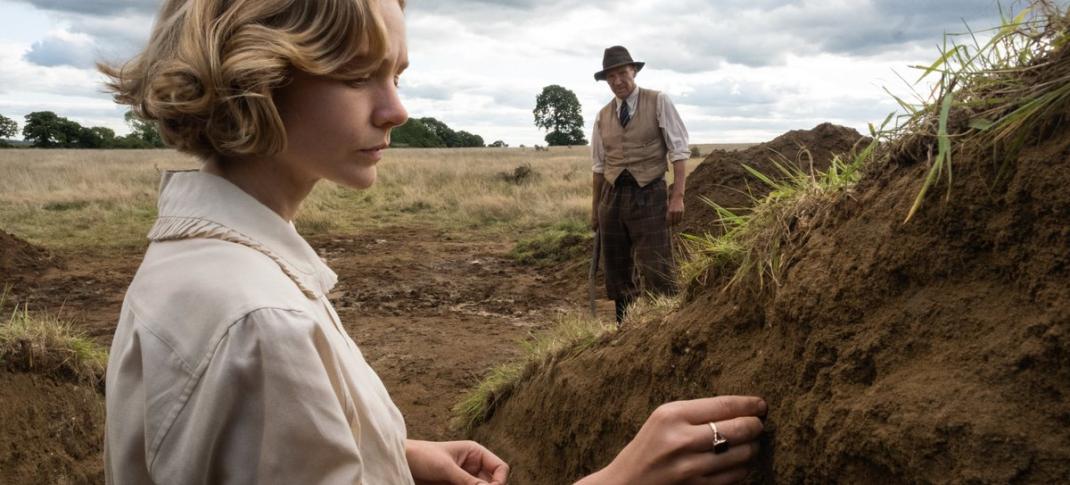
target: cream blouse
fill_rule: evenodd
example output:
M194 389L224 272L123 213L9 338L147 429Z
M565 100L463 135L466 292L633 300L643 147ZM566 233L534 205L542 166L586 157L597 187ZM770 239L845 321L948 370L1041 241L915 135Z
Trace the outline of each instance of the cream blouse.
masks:
M289 223L225 179L201 172L172 172L163 176L158 219L149 236L151 244L125 297L107 368L105 468L108 484L413 484L404 453L405 423L384 386L343 328L326 296L338 279Z

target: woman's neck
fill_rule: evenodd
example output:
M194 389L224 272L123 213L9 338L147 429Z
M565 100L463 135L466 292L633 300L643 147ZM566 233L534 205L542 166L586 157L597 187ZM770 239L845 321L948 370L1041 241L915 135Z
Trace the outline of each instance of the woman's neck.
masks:
M223 161L213 159L204 164L201 171L221 177L232 183L289 222L293 221L303 201L314 187L318 179L300 175L289 169L287 164L269 159L236 159Z

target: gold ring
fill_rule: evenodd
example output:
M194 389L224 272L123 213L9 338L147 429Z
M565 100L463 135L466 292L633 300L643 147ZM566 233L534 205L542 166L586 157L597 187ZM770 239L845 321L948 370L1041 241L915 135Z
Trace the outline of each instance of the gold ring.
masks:
M709 425L713 432L713 438L712 442L713 446L713 452L716 454L720 454L726 452L730 446L727 439L719 432L715 422L708 422Z

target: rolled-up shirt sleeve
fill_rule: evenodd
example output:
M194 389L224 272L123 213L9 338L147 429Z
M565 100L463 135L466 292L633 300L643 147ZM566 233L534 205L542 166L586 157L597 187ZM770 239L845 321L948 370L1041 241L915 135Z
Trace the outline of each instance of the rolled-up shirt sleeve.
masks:
M603 145L598 127L600 120L601 112L599 112L595 119L591 140L592 162L593 162L592 169L593 173L604 174L604 159L605 155Z
M659 126L662 130L666 145L668 149L668 159L672 162L690 159L689 134L677 110L668 95L660 92L657 99L658 120Z
M151 472L156 483L174 483L349 484L362 483L362 457L354 438L351 400L339 379L339 367L321 327L300 311L260 308L231 325L211 356L202 376L160 446Z

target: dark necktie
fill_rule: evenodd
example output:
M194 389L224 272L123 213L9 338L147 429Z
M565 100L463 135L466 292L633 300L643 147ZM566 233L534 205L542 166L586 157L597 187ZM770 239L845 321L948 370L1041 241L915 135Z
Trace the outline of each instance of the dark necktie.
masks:
M622 103L619 116L621 125L623 127L627 125L630 120L630 115L628 105L625 99Z

